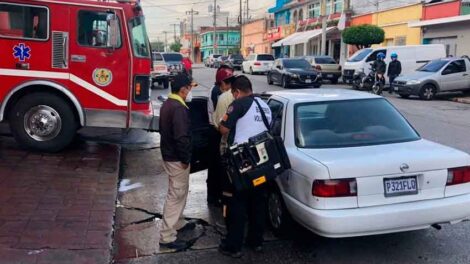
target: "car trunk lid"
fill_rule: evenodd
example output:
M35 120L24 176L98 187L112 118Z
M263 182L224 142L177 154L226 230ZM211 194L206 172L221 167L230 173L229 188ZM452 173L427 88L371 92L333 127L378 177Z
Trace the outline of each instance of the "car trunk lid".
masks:
M323 149L299 149L304 153L324 164L329 169L330 179L356 178L358 191L358 207L364 207L439 198L443 198L447 179L447 168L458 167L467 162L461 152L426 140L419 140L414 142L359 147ZM387 195L385 188L385 181L389 182L395 179L401 180L409 177L414 178L417 183L418 194L394 195Z

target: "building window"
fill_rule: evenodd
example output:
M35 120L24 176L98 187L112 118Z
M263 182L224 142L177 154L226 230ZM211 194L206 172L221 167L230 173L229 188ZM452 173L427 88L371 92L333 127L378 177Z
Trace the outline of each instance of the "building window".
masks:
M313 3L308 5L308 17L311 18L315 18L320 16L320 3Z
M30 39L43 40L47 40L49 33L49 12L47 8L43 7L35 7L31 6L2 3L0 6L0 36L10 38Z
M344 0L331 0L334 1L334 12L332 13L342 13L343 9L343 4Z
M326 11L326 15L328 15L332 14L332 1L334 0L327 0L326 3L327 1Z
M400 36L396 37L395 41L395 45L398 46L402 46L406 45L406 36Z

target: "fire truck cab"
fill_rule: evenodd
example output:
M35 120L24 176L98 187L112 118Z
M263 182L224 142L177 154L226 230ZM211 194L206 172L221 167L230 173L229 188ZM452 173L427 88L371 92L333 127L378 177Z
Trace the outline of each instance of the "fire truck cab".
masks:
M0 121L8 122L15 138L22 146L40 151L56 152L70 144L79 128L86 127L138 128L158 132L158 117L154 111L150 98L150 80L151 54L142 9L137 1L131 0L111 0L107 1L87 0L0 0Z

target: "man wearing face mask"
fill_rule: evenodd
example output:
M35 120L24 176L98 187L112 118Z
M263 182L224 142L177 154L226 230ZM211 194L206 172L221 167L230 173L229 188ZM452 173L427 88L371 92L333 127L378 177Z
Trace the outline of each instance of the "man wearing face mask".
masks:
M177 230L188 229L194 229L195 224L186 222L182 216L183 211L185 207L189 188L189 181L191 154L191 138L189 109L186 103L192 100L192 95L191 90L193 85L189 77L185 74L178 74L171 83L171 93L168 98L163 104L160 111L160 121L161 149L163 160L163 166L169 177L168 190L163 212L160 242L161 246L177 250L184 250L187 246L187 242L183 241L177 240Z

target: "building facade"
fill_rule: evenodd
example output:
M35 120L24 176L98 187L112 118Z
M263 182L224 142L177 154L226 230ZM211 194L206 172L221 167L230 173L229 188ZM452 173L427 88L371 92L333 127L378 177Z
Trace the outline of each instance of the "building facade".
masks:
M216 38L214 38L214 32L212 27L208 27L204 28L201 28L201 32L200 36L201 40L201 58L203 59L207 57L212 54L217 54L226 55L239 53L240 47L240 32L239 28L235 27L218 27L216 30Z
M271 44L267 37L268 33L268 29L272 24L272 19L268 18L262 18L256 20L250 21L242 26L242 49L241 53L245 57L252 53L271 53Z

